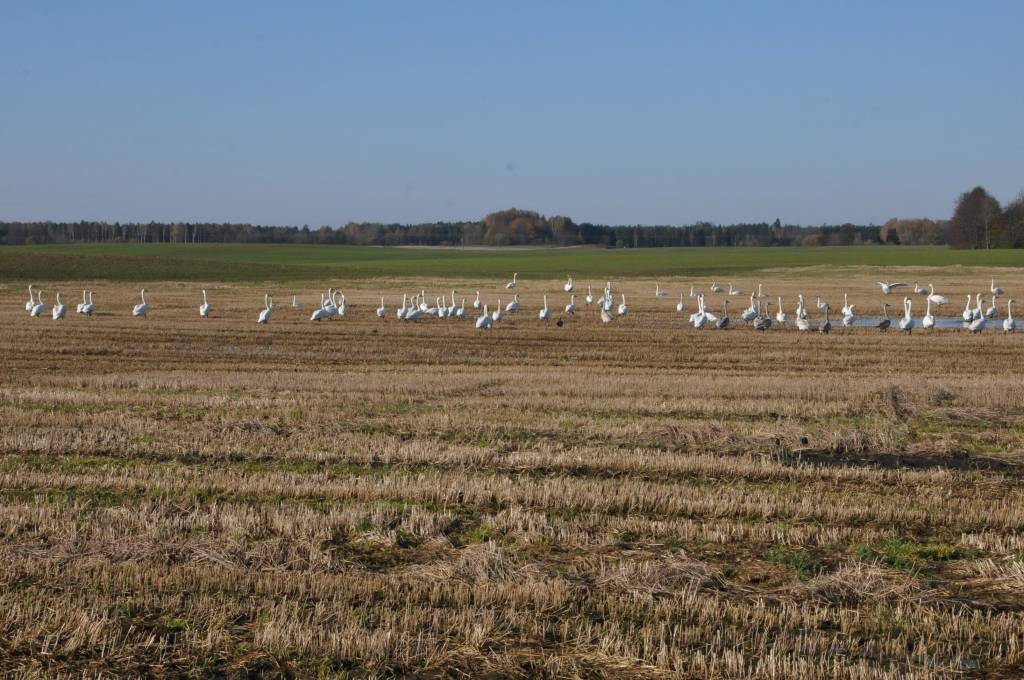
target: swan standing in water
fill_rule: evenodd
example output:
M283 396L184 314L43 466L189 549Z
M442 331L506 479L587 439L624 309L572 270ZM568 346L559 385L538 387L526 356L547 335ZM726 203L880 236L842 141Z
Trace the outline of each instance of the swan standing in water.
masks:
M483 310L483 314L476 319L475 326L478 329L488 329L492 327L493 320L488 311L488 306L484 303Z
M208 302L207 294L207 290L203 288L202 292L203 298L203 302L199 308L199 312L201 317L205 318L209 317L212 307Z
M381 296L380 301L380 305L376 311L376 315L383 320L386 316L387 310L385 305L384 296Z
M563 287L565 292L572 292L573 288L573 281L571 276L568 276L566 282Z
M973 320L968 325L968 330L975 333L982 331L987 326L987 321L983 313L981 306L981 295L979 292L976 296L976 307L973 316Z
M806 312L805 301L802 293L798 295L798 304L795 313L796 318L806 320L807 316Z
M914 327L915 323L911 315L912 303L911 299L908 297L904 297L904 309L905 313L903 318L898 323L899 328L909 335Z
M930 298L926 300L926 311L921 323L923 329L929 329L934 328L935 324L935 319L931 312L931 307L932 301Z
M891 325L891 320L888 316L888 310L889 306L886 302L883 306L883 319L876 324L876 328L881 332L886 332Z
M31 284L28 286L29 294L29 299L25 305L25 311L31 313L32 309L35 307L36 303L33 292L33 287Z
M259 314L257 322L260 324L268 324L272 316L273 302L272 297L265 293L265 307Z
M514 289L517 285L517 278L518 274L514 272L513 279L506 284L506 289Z
M56 295L56 303L52 310L52 316L53 320L59 320L64 318L68 307L61 302L61 296L59 291Z
M855 305L849 305L847 311L844 315L842 321L844 327L849 327L853 325L855 321L854 309Z
M136 317L147 317L149 308L148 304L146 301L145 296L146 290L143 288L140 293L141 303L134 306L133 308L132 315Z
M538 314L538 318L543 321L550 320L550 311L548 307L548 302L546 294L543 297L543 306L540 310Z
M1012 315L1012 309L1013 299L1009 299L1007 302L1007 317L1003 322L1002 326L1005 333L1013 333L1016 329L1016 323Z

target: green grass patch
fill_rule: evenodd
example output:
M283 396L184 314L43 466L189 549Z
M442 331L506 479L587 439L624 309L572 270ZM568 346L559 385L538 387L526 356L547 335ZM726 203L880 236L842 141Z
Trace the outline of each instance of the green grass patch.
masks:
M774 268L796 269L819 266L932 267L964 266L1024 267L1024 250L961 251L929 246L864 246L801 248L684 248L608 249L591 247L482 249L262 244L78 244L39 246L11 246L0 248L0 267L8 281L100 280L131 281L307 281L321 279L339 281L380 277L494 278L504 282L515 270L523 278L561 278L570 272L580 280L615 277L747 274Z
M968 558L973 557L971 553L964 549L950 544L938 543L921 544L906 540L891 538L860 546L857 551L857 557L862 560L882 563L904 571L917 571L935 562Z
M784 545L777 545L770 550L767 556L768 561L788 568L797 572L801 578L808 578L820 572L823 567L822 563L805 550Z

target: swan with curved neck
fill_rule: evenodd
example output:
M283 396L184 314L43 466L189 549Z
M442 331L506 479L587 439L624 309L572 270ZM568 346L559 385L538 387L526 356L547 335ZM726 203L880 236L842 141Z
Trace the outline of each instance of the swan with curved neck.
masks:
M146 290L143 288L140 293L141 303L134 306L132 314L136 317L147 317L149 307L145 298Z

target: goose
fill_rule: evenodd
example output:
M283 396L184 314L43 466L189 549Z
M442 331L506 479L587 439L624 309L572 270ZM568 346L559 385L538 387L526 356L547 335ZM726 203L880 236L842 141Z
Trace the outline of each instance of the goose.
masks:
M89 290L88 293L88 303L83 307L82 312L87 315L91 315L96 311L96 306L93 300L93 291Z
M881 332L886 332L891 325L891 321L889 317L887 311L889 306L886 302L883 306L883 318L876 324L876 328Z
M905 313L903 318L898 323L900 329L909 335L912 331L915 323L911 315L912 305L912 300L908 297L904 297L904 307Z
M681 313L685 310L684 301L684 295L681 291L679 301L676 306L677 313Z
M895 288L902 287L908 285L904 283L892 282L877 282L877 285L879 285L884 295L890 295Z
M588 284L588 290L587 294L584 299L587 305L593 304L594 299L592 291L592 286Z
M721 293L725 290L715 282L713 282L709 289L713 293ZM692 286L691 289L692 292ZM692 298L692 293L691 296Z
M612 322L613 318L607 309L602 308L600 314L601 321L606 324Z
M293 295L291 307L295 309L300 309L304 306L303 305L297 301L297 296Z
M462 320L466 319L466 302L465 298L462 298L460 306L455 310L454 315L457 319Z
M929 290L919 285L919 284L916 280L913 285L913 290L914 294L919 295L925 295L929 293Z
M133 316L138 317L147 317L148 313L148 304L145 299L145 294L146 290L143 288L140 293L141 303L134 306L132 313Z
M949 301L947 297L939 295L934 292L934 285L929 283L930 291L928 298L937 305L941 306L947 304Z
M830 315L830 308L826 307L824 310L825 314L825 320L819 328L819 333L825 335L829 334L832 328L829 315Z
M855 305L850 305L847 311L844 315L842 321L844 327L849 327L853 325L855 321L854 309Z
M1012 309L1013 299L1009 299L1007 302L1007 318L1003 322L1002 326L1005 333L1013 333L1016 329L1016 324L1012 314Z
M926 311L924 316L923 316L921 324L923 329L932 329L935 325L935 319L931 312L931 306L932 302L930 299L926 299Z
M1003 295L1005 291L1001 288L996 286L994 279L992 278L990 288L991 293L995 296Z
M571 295L570 303L566 305L565 309L565 313L573 316L576 310L575 295Z
M476 296L474 301L472 304L473 309L479 309L481 306L480 292L476 290Z
M543 321L550 320L550 311L548 305L547 295L545 294L543 297L543 306L540 310L538 314L538 318Z
M273 304L272 297L265 293L265 307L259 314L257 322L260 324L267 324L271 320Z
M205 318L209 317L212 307L208 302L207 294L207 290L203 289L202 291L203 297L203 304L199 308L199 312L201 317Z
M626 301L624 293L621 293L621 303L619 304L617 312L619 316L626 315L628 311L628 307Z
M376 310L376 314L380 319L384 319L386 316L387 310L385 305L384 296L381 296L380 301L380 306Z
M745 321L753 321L757 316L757 311L755 307L754 299L754 295L751 293L750 302L750 306L741 313L741 318Z
M573 281L571 276L568 276L566 282L563 287L565 292L572 292L573 288Z
M499 297L498 303L494 311L491 315L494 322L500 321L502 316L502 312L501 301Z
M484 303L483 310L483 314L476 319L475 326L478 329L488 329L492 327L493 320L488 311L488 306Z
M996 315L998 311L997 304L997 296L993 294L991 304L991 306L986 309L984 315L988 318L992 318Z
M26 302L25 307L26 312L31 312L34 307L35 307L36 303L33 292L33 287L31 284L28 286L29 294L29 300Z
M723 329L727 328L730 322L730 319L728 315L728 299L723 300L723 315L716 322L716 328Z
M665 297L668 295L667 291L660 289L660 284L656 284L656 288L655 295L657 297Z
M844 303L841 309L841 313L845 316L850 314L852 308L849 304L848 299L848 295L845 290L843 294L844 298Z
M778 310L776 314L776 320L780 325L787 323L788 317L784 310L781 295L778 298Z
M87 290L83 289L82 301L76 305L76 313L83 313L83 310L87 303Z
M517 273L514 273L513 277L514 278L505 285L506 289L514 289L517 285Z
M52 316L53 320L59 320L64 318L68 307L61 302L61 295L59 291L56 295L56 303L52 309Z
M520 306L519 298L518 294L515 294L513 300L508 303L505 308L505 312L514 312L518 310Z
M729 286L728 295L732 296L736 296L740 295L744 292L739 289L734 289L733 285L730 281Z
M963 320L968 323L974 319L973 311L971 304L972 298L970 294L968 294L965 308L961 315Z
M830 306L829 303L821 300L820 296L816 296L816 305L819 310L823 310L831 307Z
M763 332L769 330L772 324L772 320L770 316L770 302L765 302L765 312L763 316L758 309L758 316L754 321L754 329Z

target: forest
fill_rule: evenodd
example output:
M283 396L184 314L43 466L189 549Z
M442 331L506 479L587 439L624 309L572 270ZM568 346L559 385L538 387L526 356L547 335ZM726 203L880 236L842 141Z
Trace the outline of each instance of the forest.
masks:
M342 227L276 226L232 223L114 223L94 221L64 222L0 222L0 245L118 242L143 243L277 243L400 246L568 246L585 245L622 248L731 246L738 247L883 245L944 245L965 249L992 248L1016 248L1024 246L1024 193L1004 207L980 185L960 195L950 220L892 218L881 226L850 224L807 226L769 222L720 225L704 222L681 226L663 225L599 225L586 222L577 223L567 216L546 216L534 211L514 208L493 212L478 221L411 224L350 222Z

